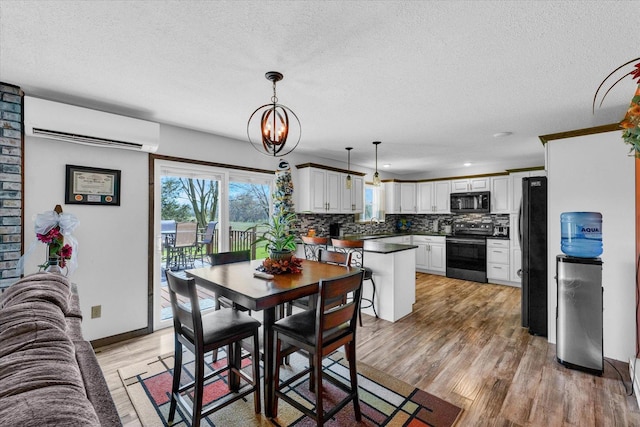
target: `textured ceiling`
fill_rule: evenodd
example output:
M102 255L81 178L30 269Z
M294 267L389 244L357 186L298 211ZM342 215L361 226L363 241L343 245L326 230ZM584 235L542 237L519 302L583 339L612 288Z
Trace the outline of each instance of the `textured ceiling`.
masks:
M304 130L297 152L345 161L345 146L353 146L352 163L372 169L374 162L373 140L381 140L378 164L391 163L390 174L444 173L471 161L475 170L543 165L545 153L537 136L616 122L622 119L635 87L630 77L622 81L608 95L602 107L591 113L592 99L597 86L614 68L640 55L640 33L633 25L640 9L639 1L492 1L374 1L14 1L0 0L0 80L20 86L27 94L205 131L242 140L246 139L246 121L253 110L271 99L271 84L264 77L265 71L278 70L286 77L277 85L279 101L297 112ZM513 135L495 139L493 133L509 131Z

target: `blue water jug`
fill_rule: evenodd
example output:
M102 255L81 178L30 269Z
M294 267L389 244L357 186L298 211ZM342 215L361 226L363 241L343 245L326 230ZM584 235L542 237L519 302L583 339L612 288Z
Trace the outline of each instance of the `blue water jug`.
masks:
M570 256L584 258L594 258L599 256L603 252L602 241L602 215L597 212L566 212L561 214L561 249L563 253Z

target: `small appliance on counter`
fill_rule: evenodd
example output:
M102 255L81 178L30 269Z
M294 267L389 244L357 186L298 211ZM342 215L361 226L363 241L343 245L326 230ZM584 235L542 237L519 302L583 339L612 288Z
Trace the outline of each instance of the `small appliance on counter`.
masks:
M329 226L329 236L332 237L340 237L341 235L341 224L339 223L331 223Z
M494 227L494 236L497 237L509 237L509 227L507 226L501 226L499 225Z

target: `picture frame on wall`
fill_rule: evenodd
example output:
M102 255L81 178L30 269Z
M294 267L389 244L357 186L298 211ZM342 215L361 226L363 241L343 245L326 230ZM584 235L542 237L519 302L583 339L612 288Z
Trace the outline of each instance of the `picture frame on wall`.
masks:
M73 165L66 165L65 204L72 204L94 205L111 206L120 206L121 170L115 170Z

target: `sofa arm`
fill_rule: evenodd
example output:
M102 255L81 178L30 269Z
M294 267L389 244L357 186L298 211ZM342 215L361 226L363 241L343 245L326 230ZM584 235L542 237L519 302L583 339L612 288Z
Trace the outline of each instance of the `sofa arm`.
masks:
M88 399L93 406L102 426L122 426L119 415L113 401L107 384L92 347L90 343L86 341L75 341L74 343L76 350L76 359L82 375Z

